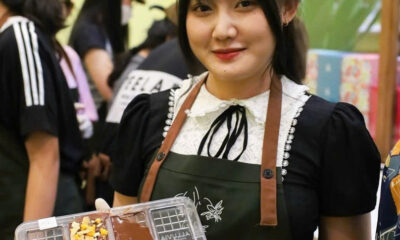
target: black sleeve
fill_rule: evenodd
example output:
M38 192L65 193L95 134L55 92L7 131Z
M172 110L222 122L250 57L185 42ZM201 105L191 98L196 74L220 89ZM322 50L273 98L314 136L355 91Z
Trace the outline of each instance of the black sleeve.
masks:
M18 112L16 121L18 121L19 131L22 136L26 136L31 133L37 131L43 131L56 136L58 135L58 114L56 93L54 83L55 76L52 67L51 60L43 44L42 37L37 31L33 22L21 22L14 25L7 33L9 38L8 46L2 50L5 58L9 67L4 73L9 81L11 93L6 93L17 97L19 100L14 102L18 104L15 108ZM30 29L30 31L23 31L26 29Z
M115 142L118 133L119 125L118 123L113 123L105 121L103 125L101 127L101 137L99 145L100 145L98 151L102 153L109 155L107 156L112 156L113 152L115 152L115 147L116 149Z
M115 191L128 196L137 196L138 189L143 176L145 160L143 157L143 142L150 114L150 95L146 94L141 94L136 97L127 107L124 112L120 125L116 141L116 150L112 157L113 161L113 169L110 181Z
M89 50L94 49L106 49L106 36L104 32L100 26L90 22L85 22L81 21L83 22L78 23L71 36L70 44L75 50L79 55L82 59Z
M363 117L359 111L352 105L344 103L338 103L333 112L321 135L321 140L323 143L321 172L320 193L320 209L321 215L328 216L352 216L367 213L374 209L376 201L376 194L379 180L380 162L380 155L365 125Z

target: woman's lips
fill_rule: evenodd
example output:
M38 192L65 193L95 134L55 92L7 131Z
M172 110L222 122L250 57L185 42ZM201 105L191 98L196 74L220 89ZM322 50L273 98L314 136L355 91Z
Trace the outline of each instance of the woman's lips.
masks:
M220 59L223 60L230 60L234 58L240 54L244 49L242 48L238 48L236 49L220 49L211 51Z

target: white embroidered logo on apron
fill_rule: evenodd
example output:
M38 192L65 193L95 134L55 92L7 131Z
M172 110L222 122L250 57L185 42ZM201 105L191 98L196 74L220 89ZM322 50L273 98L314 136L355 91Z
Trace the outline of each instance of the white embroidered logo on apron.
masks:
M204 212L199 215L204 216L205 216L207 220L214 219L216 223L222 220L221 215L224 208L222 206L223 200L219 201L214 207L210 199L206 198L202 198L210 203L206 205L208 206L207 207L208 211Z
M224 209L223 204L223 200L220 200L218 203L214 204L213 203L209 198L205 197L200 197L199 191L198 190L196 186L195 186L191 196L187 196L189 191L182 193L177 194L175 197L188 197L193 201L195 205L199 212L199 205L200 206L206 205L205 206L207 210L207 211L200 212L199 213L201 217L205 218L206 221L212 221L215 223L222 221L222 217L221 216ZM204 230L210 226L208 225L204 225ZM204 220L203 223L205 222Z

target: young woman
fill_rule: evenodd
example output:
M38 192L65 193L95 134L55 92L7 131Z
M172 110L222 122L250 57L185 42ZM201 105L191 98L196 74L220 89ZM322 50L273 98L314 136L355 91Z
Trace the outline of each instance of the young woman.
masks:
M84 139L89 139L93 133L93 126L92 122L98 121L98 116L92 95L90 91L88 80L79 56L74 50L74 49L67 45L62 46L55 40L56 36L53 36L56 43L56 48L58 56L60 59L60 64L66 79L75 105L77 110L77 115L80 129ZM74 5L71 0L62 0L63 8L63 16L65 20L69 16L73 9Z
M355 107L345 103L330 103L307 93L307 87L301 85L301 72L298 67L302 50L297 45L293 20L299 4L298 0L179 0L180 43L188 58L197 57L209 71L199 76L189 78L178 89L156 94L137 96L126 109L122 120L117 143L118 149L114 160L112 182L115 188L114 206L177 196L189 196L195 203L208 239L313 239L313 232L319 227L320 239L370 239L370 227L369 212L375 207L380 161L378 152L365 126L362 115Z
M86 0L74 25L69 42L71 46L75 49L80 56L88 72L90 78L95 85L97 90L100 95L101 99L95 99L98 106L102 100L107 101L111 100L112 90L107 84L107 80L113 69L113 59L114 55L125 51L125 45L127 37L127 25L129 18L131 0ZM100 96L93 96L96 98Z
M75 183L75 176L79 169L83 155L81 138L74 108L66 82L55 54L54 43L51 37L63 26L62 9L61 2L52 0L0 0L0 99L2 103L0 108L0 234L3 239L13 239L16 226L23 221L32 220L52 216L56 203L57 183L62 181L66 188L58 189L60 200L68 199L63 206L63 210L72 209L78 212L83 210L80 206L78 189Z

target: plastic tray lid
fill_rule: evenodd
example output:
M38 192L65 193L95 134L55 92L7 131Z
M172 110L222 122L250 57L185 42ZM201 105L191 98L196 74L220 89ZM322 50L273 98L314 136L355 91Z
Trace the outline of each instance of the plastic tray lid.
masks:
M107 211L95 211L76 214L58 217L49 218L23 223L17 227L15 235L15 240L70 240L70 227L72 222L81 219L86 216L93 218L100 217L104 220L104 224L108 231L107 240L117 240L121 238L118 235L124 234L121 228L124 219L131 223L134 223L149 231L153 239L158 240L206 240L206 238L195 206L189 198L183 197L171 198L113 208ZM132 224L124 226L131 228Z
M15 240L70 240L70 231L71 223L75 221L79 221L88 216L92 219L98 218L102 218L102 223L107 231L111 233L108 239L110 240L114 240L112 233L112 228L111 224L109 220L109 211L92 211L88 212L57 217L53 217L42 219L35 221L26 222L21 224L16 228L15 235Z
M136 213L136 221L148 226L154 239L159 240L206 240L203 228L195 206L189 198L185 197L176 197L172 198L166 199L131 205L111 209L110 216L122 216L128 214Z

